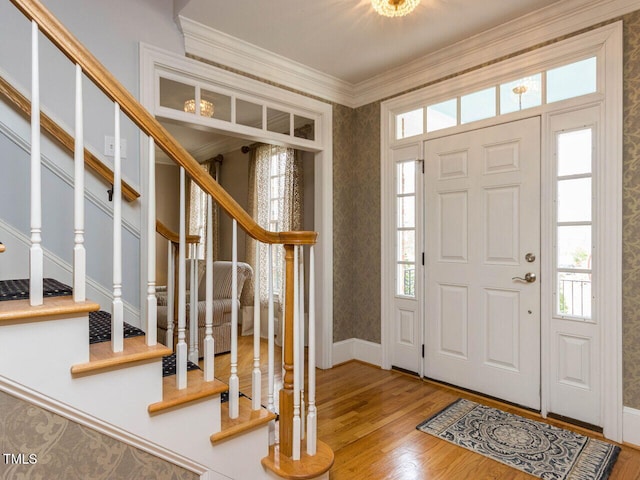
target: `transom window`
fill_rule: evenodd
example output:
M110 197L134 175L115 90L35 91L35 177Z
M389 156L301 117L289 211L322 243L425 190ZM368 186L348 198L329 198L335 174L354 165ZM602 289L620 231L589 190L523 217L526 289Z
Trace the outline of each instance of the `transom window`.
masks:
M465 94L421 108L395 114L395 128L397 140L411 137L506 114L592 93L597 92L597 58L593 56L585 59L549 69Z

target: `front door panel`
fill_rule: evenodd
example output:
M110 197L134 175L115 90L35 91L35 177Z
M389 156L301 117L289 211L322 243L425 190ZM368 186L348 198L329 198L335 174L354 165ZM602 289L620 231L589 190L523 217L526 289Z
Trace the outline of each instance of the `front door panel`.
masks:
M425 145L425 190L427 263L426 346L425 372L427 376L535 409L540 409L540 290L539 286L540 218L540 119L533 118L428 141ZM529 263L525 258L529 252L539 258Z

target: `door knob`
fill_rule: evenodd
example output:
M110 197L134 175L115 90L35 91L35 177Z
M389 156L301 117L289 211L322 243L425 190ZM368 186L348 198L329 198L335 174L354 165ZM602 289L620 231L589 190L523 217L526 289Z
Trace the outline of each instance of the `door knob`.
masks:
M512 280L516 280L523 281L528 283L532 283L536 281L537 278L535 273L529 272L525 274L524 278L520 277L512 277Z

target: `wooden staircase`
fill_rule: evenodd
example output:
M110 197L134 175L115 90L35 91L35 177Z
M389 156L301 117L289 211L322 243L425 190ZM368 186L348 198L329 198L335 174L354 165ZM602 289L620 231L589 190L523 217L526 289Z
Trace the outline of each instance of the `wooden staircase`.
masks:
M3 379L46 397L47 401L88 417L107 431L125 432L127 439L170 454L205 479L327 478L333 462L333 451L316 437L315 382L315 332L309 330L308 376L305 380L304 330L300 336L300 317L305 308L299 292L305 278L299 278L304 245L309 248L311 286L314 278L313 246L318 235L314 232L271 232L257 224L217 182L203 171L194 159L80 43L38 0L9 0L31 21L33 78L30 102L6 82L0 81L0 93L31 119L31 207L29 251L19 253L29 267L30 299L0 302L0 389ZM185 335L185 252L184 191L181 200L181 228L172 238L179 245L176 282L178 286L176 364L176 377L162 377L162 358L172 353L172 348L156 343L155 246L155 147L164 151L180 168L182 186L187 175L233 220L234 243L238 226L260 243L285 246L286 291L284 295L283 384L279 392L280 404L262 407L258 395L251 401L239 394L237 347L237 306L232 313L231 375L227 384L213 378L211 320L208 316L204 370L187 371L187 347ZM74 296L43 297L44 259L47 253L43 244L40 127L74 155L74 210L72 283ZM113 185L113 299L110 305L101 305L86 299L86 255L84 245L84 164ZM122 197L145 204L148 217L143 221L149 244L140 247L148 256L149 267L139 286L147 293L144 318L138 319L146 335L124 339L122 232ZM76 66L76 131L73 137L40 111L38 43L41 32ZM84 148L82 84L83 75L95 84L114 105L115 157L112 172ZM120 115L126 115L149 140L148 149L149 192L143 197L122 181L120 151ZM102 308L113 313L111 341L88 345L89 314ZM213 301L209 259L207 269L207 304ZM314 325L314 293L310 293L309 324ZM2 259L18 251L0 256L0 271L5 278L16 273L1 269ZM259 362L254 357L254 377L260 385ZM222 402L221 395L228 390L229 403ZM238 259L233 255L234 274ZM6 247L0 243L0 254Z
M188 371L189 387L180 391L176 387L175 376L161 376L161 358L173 352L163 345L147 346L143 335L124 339L125 347L122 352L112 353L109 341L88 345L88 313L99 309L99 305L92 302L74 302L72 296L45 298L43 305L32 307L27 300L0 301L0 376L17 381L71 407L127 430L199 462L210 471L234 478L270 478L260 466L261 459L268 454L268 423L276 417L264 408L256 413L246 398L242 398L240 418L234 420L224 419L222 413L228 403L221 404L220 395L229 389L226 384L218 380L206 383L201 370ZM229 456L229 448L223 448L224 453L218 455L212 444L224 441L235 442L234 450L245 449L244 432L253 432L252 443L262 444L262 448L243 453L241 463L235 455Z

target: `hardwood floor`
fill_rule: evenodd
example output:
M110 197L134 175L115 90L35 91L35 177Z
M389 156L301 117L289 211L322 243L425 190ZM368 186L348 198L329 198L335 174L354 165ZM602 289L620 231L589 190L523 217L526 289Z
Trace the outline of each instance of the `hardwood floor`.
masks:
M335 451L335 463L330 473L330 480L456 480L460 479L479 480L526 480L534 477L419 431L414 427L461 396L520 415L540 420L537 416L523 410L428 382L394 371L386 371L374 366L353 361L327 370L317 370L317 400L319 415L319 437ZM610 478L612 480L640 480L640 451L624 445ZM250 337L242 337L239 343L240 375L241 391L250 392L250 361L252 347ZM217 377L225 379L224 355L216 358ZM548 422L599 438L599 435L555 421ZM263 372L267 371L262 360Z

